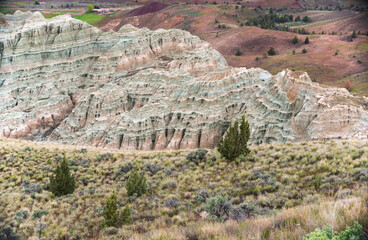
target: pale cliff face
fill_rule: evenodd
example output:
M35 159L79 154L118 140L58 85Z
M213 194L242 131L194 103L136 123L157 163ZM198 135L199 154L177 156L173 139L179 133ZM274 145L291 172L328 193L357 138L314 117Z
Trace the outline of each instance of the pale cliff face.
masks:
M66 16L60 16L47 20L39 13L18 13L6 16L8 26L0 26L0 137L40 139L76 144L90 144L96 146L129 149L171 149L205 147L214 147L231 121L245 114L251 125L252 143L333 138L368 138L368 112L345 89L323 88L311 81L306 73L297 74L287 70L273 76L266 71L259 69L232 68L228 66L224 58L207 43L185 31L179 30L159 30L137 29L127 24L117 32L103 32L85 23Z

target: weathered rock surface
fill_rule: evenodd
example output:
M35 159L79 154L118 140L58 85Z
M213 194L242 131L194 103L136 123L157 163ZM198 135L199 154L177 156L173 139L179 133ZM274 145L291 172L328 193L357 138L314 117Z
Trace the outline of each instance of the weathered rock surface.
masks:
M117 32L103 32L85 23L66 16L60 16L47 20L39 13L27 13L17 12L13 15L6 15L7 25L0 27L0 137L38 139L75 144L89 144L95 146L128 149L172 149L206 147L213 147L228 127L229 122L245 114L251 125L252 143L293 141L332 138L368 138L368 112L361 103L344 89L322 87L311 81L306 73L297 73L287 70L275 75L260 69L233 68L228 66L224 58L207 43L185 31L179 30L158 30L138 29L126 24Z

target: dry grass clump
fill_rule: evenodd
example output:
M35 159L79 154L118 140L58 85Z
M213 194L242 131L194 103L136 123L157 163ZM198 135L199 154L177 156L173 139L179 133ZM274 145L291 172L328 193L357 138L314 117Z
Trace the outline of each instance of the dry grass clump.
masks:
M188 151L126 151L30 142L17 140L0 139L0 226L11 226L18 235L26 239L101 239L262 239L301 239L303 235L327 224L331 224L335 230L341 230L357 220L367 229L367 204L363 205L362 191L367 191L368 177L368 141L337 141L293 143L251 146L251 153L245 157L241 156L231 163L223 159L216 150L209 150L205 158L196 163L187 159ZM49 178L63 157L67 158L77 183L75 193L56 198L49 190ZM128 203L132 212L133 224L124 226L119 229L102 229L105 200L114 190L117 194L117 202L120 209ZM125 187L127 176L134 166L144 172L147 179L148 193L141 197L128 197ZM215 214L218 207L225 207L227 213L212 217L211 209ZM209 199L216 203L212 206Z
M187 227L178 228L177 226L166 229L161 228L144 235L134 235L132 239L190 239L190 235L194 239L275 239L286 240L301 239L308 233L322 226L331 225L334 230L339 232L344 230L348 226L352 226L355 220L364 225L367 231L368 225L368 208L367 201L368 197L367 193L362 193L361 197L355 197L344 199L332 200L327 198L321 199L318 203L301 206L279 212L271 216L251 218L245 221L239 222L230 220L224 223L213 223L200 220L194 225Z

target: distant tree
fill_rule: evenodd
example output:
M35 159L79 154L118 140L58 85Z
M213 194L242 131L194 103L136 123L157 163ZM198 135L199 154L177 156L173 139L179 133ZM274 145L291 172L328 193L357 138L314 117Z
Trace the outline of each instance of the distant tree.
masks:
M309 44L309 38L307 36L305 39L305 44Z
M301 21L301 17L299 15L295 18L295 22L300 22Z
M276 52L274 48L272 47L271 47L268 52L268 55L272 56L276 54Z
M65 157L61 163L56 169L54 175L50 177L50 189L52 193L56 196L60 196L70 194L74 192L75 186L75 181L74 176L71 175L70 172L69 166L67 161Z
M138 171L135 167L130 173L128 179L126 183L127 194L128 196L132 196L135 194L139 197L146 193L147 191L147 186L146 179L144 175L144 173L138 173Z
M305 48L302 50L302 54L303 52L304 54L308 52L307 51Z
M237 157L241 155L247 155L250 151L248 147L247 148L247 143L250 137L250 132L249 125L248 121L245 121L245 116L243 116L241 121L240 128L237 119L233 126L231 122L225 137L221 139L218 143L218 150L225 158L229 160L233 160Z
M346 89L350 92L351 90L352 92L352 84L350 80L346 80L344 87Z
M299 41L297 36L295 36L292 40L293 45L294 44L297 44L298 42Z
M257 56L255 60L258 61L259 61L259 57Z
M38 0L35 0L34 3L35 5L39 5L40 4Z
M354 30L351 36L351 38L357 38L357 35L355 30Z
M292 54L295 55L296 51L294 50L293 49Z
M106 227L118 227L119 223L119 215L117 203L117 197L114 191L106 200L105 207L105 209L102 214L104 218L103 226Z
M311 22L311 21L310 17L306 16L304 16L302 20L302 21L306 23Z
M87 11L90 13L93 11L94 7L92 4L89 4L87 7Z
M243 54L241 50L238 48L235 53L236 56L241 56Z

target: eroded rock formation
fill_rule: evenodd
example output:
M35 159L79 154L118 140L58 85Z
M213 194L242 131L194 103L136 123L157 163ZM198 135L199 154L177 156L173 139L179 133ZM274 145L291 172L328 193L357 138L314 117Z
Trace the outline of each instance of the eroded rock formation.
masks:
M275 75L260 69L233 68L228 66L224 58L207 43L185 31L173 29L151 31L145 28L138 29L126 24L117 32L103 32L85 23L67 16L60 16L47 20L39 13L27 13L17 12L13 15L0 16L6 19L7 24L0 27L0 137L39 139L74 144L89 144L95 146L128 149L172 149L206 147L213 147L226 130L230 122L245 114L251 125L252 143L333 138L368 138L368 113L360 102L344 89L322 87L311 81L306 73L297 73L287 70Z

